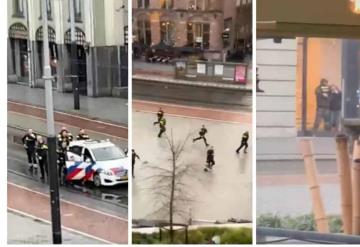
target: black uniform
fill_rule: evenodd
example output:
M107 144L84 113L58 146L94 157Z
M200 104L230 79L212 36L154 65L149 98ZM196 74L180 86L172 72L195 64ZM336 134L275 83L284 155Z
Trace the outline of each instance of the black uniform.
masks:
M36 153L39 163L40 170L41 174L41 178L43 179L46 172L46 177L48 174L48 167L47 158L48 146L44 143L38 143L37 147L36 148Z
M210 146L209 145L207 142L207 138L206 140L205 134L207 133L207 129L204 127L202 127L199 132L199 137L194 139L193 138L193 142L194 142L198 140L203 139L206 146Z
M63 183L62 177L64 174L64 180L66 177L66 154L67 148L61 147L60 146L57 150L57 158L58 170L58 174L61 184Z
M135 172L134 168L136 160L137 159L135 158L140 159L139 155L137 154L136 153L133 149L132 152L132 177L135 178Z
M76 138L78 140L89 140L90 139L89 136L90 135L84 134L79 133Z
M215 165L214 156L214 149L210 148L209 150L208 148L207 155L207 160L206 160L208 168L213 169L211 168Z
M159 139L165 131L166 133L166 120L167 119L163 118L159 121L160 130L158 135Z
M69 146L70 143L73 139L73 137L71 133L69 131L67 135L68 136L63 136L62 133L64 131L61 131L58 135L57 142L59 143L57 143L59 148L63 147L62 146L62 142L63 144L65 141L67 147L68 146Z
M159 124L160 124L160 120L162 119L164 115L164 111L161 109L159 109L158 113L157 111L157 116L158 120L153 123L154 125Z
M249 133L247 132L245 132L242 137L241 145L240 145L236 151L238 154L240 150L244 147L244 153L248 152L247 151L248 145Z
M27 155L29 165L32 167L33 164L36 164L36 156L35 152L36 148L36 134L31 134L27 133L27 134L23 136L22 141L24 145Z

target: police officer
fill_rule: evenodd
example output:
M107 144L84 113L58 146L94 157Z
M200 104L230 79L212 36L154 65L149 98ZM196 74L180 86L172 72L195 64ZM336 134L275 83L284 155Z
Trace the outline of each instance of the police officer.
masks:
M66 128L67 127L62 127L62 128L58 135L58 146L60 149L64 142L65 142L67 146L68 146L71 141L73 140L73 136L72 135Z
M66 178L66 168L65 170L66 164L66 157L67 147L68 145L66 141L63 141L60 145L57 150L57 157L58 171L58 175L60 180L60 184L63 184L63 182ZM62 178L63 176L63 180Z
M166 133L166 120L165 118L161 118L161 121L160 119L159 123L160 130L158 136L160 139L162 135L165 131Z
M214 149L212 145L207 151L207 158L206 163L207 161L207 166L209 169L213 169L211 168L215 165L214 156Z
M132 177L135 178L135 172L134 168L136 160L136 158L140 160L140 158L138 154L133 150L135 149L132 149Z
M22 141L23 144L26 151L28 160L29 167L31 170L34 166L36 169L36 156L35 152L36 146L36 134L32 132L34 131L31 129L29 129L27 133L23 136Z
M48 147L41 136L38 136L37 141L36 151L36 155L38 159L41 175L41 177L39 178L44 179L45 177L45 172L47 177L48 175L48 168L47 157Z
M203 139L206 146L209 146L208 142L207 144L207 140L205 136L205 135L207 132L207 130L203 124L202 127L199 132L199 137L194 139L193 138L193 142L197 141L198 140Z
M247 131L245 132L244 132L242 136L241 145L236 149L236 153L240 153L239 152L244 146L244 153L247 153L248 143L249 136L249 132Z
M158 120L153 123L153 125L160 124L161 119L164 117L164 112L161 107L160 107L157 113L157 116Z
M87 135L84 129L80 129L79 133L76 138L78 140L87 140L91 139L89 137L89 135Z

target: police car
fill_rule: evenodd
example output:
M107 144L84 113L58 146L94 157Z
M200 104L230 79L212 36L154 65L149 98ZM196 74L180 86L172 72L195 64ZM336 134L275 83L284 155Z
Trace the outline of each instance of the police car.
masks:
M86 181L92 181L97 187L102 186L112 186L128 182L128 159L124 152L124 151L108 140L102 140L98 141L94 140L83 140L81 141L72 141L69 145L67 153L66 170L66 181L73 181L79 180Z

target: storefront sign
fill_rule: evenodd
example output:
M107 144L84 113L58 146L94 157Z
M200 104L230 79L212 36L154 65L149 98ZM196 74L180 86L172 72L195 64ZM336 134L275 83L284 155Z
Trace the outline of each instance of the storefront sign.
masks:
M206 74L206 65L204 64L197 64L197 73L200 74Z
M245 84L246 82L246 66L242 65L237 65L235 69L235 82L239 82Z
M215 77L216 76L222 76L224 71L224 65L217 64L219 65L215 65L214 70Z

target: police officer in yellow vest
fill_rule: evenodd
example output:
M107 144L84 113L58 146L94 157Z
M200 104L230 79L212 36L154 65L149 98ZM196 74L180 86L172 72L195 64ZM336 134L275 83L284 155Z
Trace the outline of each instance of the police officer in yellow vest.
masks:
M160 139L162 135L165 131L166 133L166 120L167 119L163 118L159 121L160 132L159 132L158 136Z

